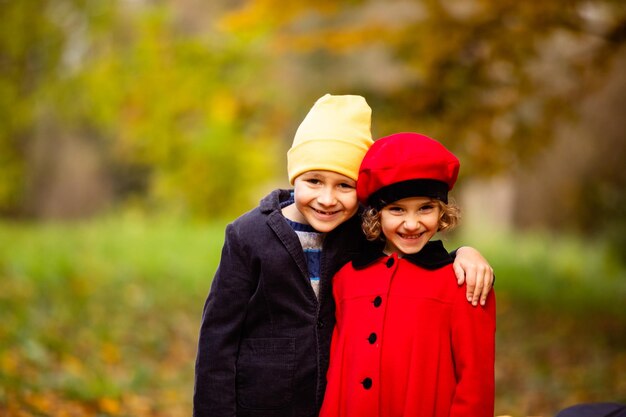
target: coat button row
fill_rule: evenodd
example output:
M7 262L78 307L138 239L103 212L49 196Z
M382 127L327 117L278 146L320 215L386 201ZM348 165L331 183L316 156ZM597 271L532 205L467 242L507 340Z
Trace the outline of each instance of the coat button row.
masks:
M364 389L369 390L372 386L372 379L368 377L361 382L364 388Z
M376 332L375 334L374 332L370 334L367 340L368 340L370 344L374 344L376 342L377 338Z
M391 257L386 261L386 265L389 269L390 268L393 266L394 262L394 258L392 258Z
M382 298L380 296L376 296L373 302L374 307L379 307L382 303Z

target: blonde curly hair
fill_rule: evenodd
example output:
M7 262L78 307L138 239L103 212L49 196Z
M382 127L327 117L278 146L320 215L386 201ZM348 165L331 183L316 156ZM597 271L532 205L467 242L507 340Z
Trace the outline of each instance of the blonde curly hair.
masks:
M381 211L373 207L369 207L362 213L362 223L361 227L368 241L373 241L379 239L384 240L384 235L382 234L381 215ZM438 205L440 210L439 215L439 220L438 231L446 231L451 230L458 225L460 218L460 208L452 201L445 203L438 199L432 199L432 202Z

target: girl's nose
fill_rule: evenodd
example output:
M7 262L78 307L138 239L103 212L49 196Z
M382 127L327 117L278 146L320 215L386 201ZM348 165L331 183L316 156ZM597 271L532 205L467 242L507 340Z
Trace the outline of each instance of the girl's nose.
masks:
M415 230L417 229L419 225L419 221L416 217L412 216L407 216L404 221L404 228L408 230Z

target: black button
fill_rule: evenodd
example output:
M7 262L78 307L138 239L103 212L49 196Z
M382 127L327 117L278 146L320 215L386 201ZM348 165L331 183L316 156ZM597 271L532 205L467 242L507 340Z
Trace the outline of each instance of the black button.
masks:
M320 329L324 327L325 324L324 323L322 320L319 320L317 324L318 328L320 328Z
M390 268L393 266L394 262L394 258L391 258L391 257L387 260L386 265L389 269Z
M362 382L364 388L369 390L372 386L372 379L368 377L369 378L365 378Z
M370 344L374 344L376 342L377 338L377 337L376 333L371 333L368 338L368 340Z
M382 303L382 298L379 296L377 296L373 301L374 308L375 307L379 307Z

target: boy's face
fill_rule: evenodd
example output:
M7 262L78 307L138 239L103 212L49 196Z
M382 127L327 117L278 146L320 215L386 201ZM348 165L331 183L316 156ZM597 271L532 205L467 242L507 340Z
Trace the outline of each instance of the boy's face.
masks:
M329 232L350 218L356 213L358 206L356 191L356 182L349 177L330 171L307 171L294 180L294 197L299 219L292 219L309 225L319 232Z
M386 240L385 253L413 254L419 252L437 232L439 228L440 206L436 201L427 197L410 197L395 202L384 207L381 211L381 228Z

